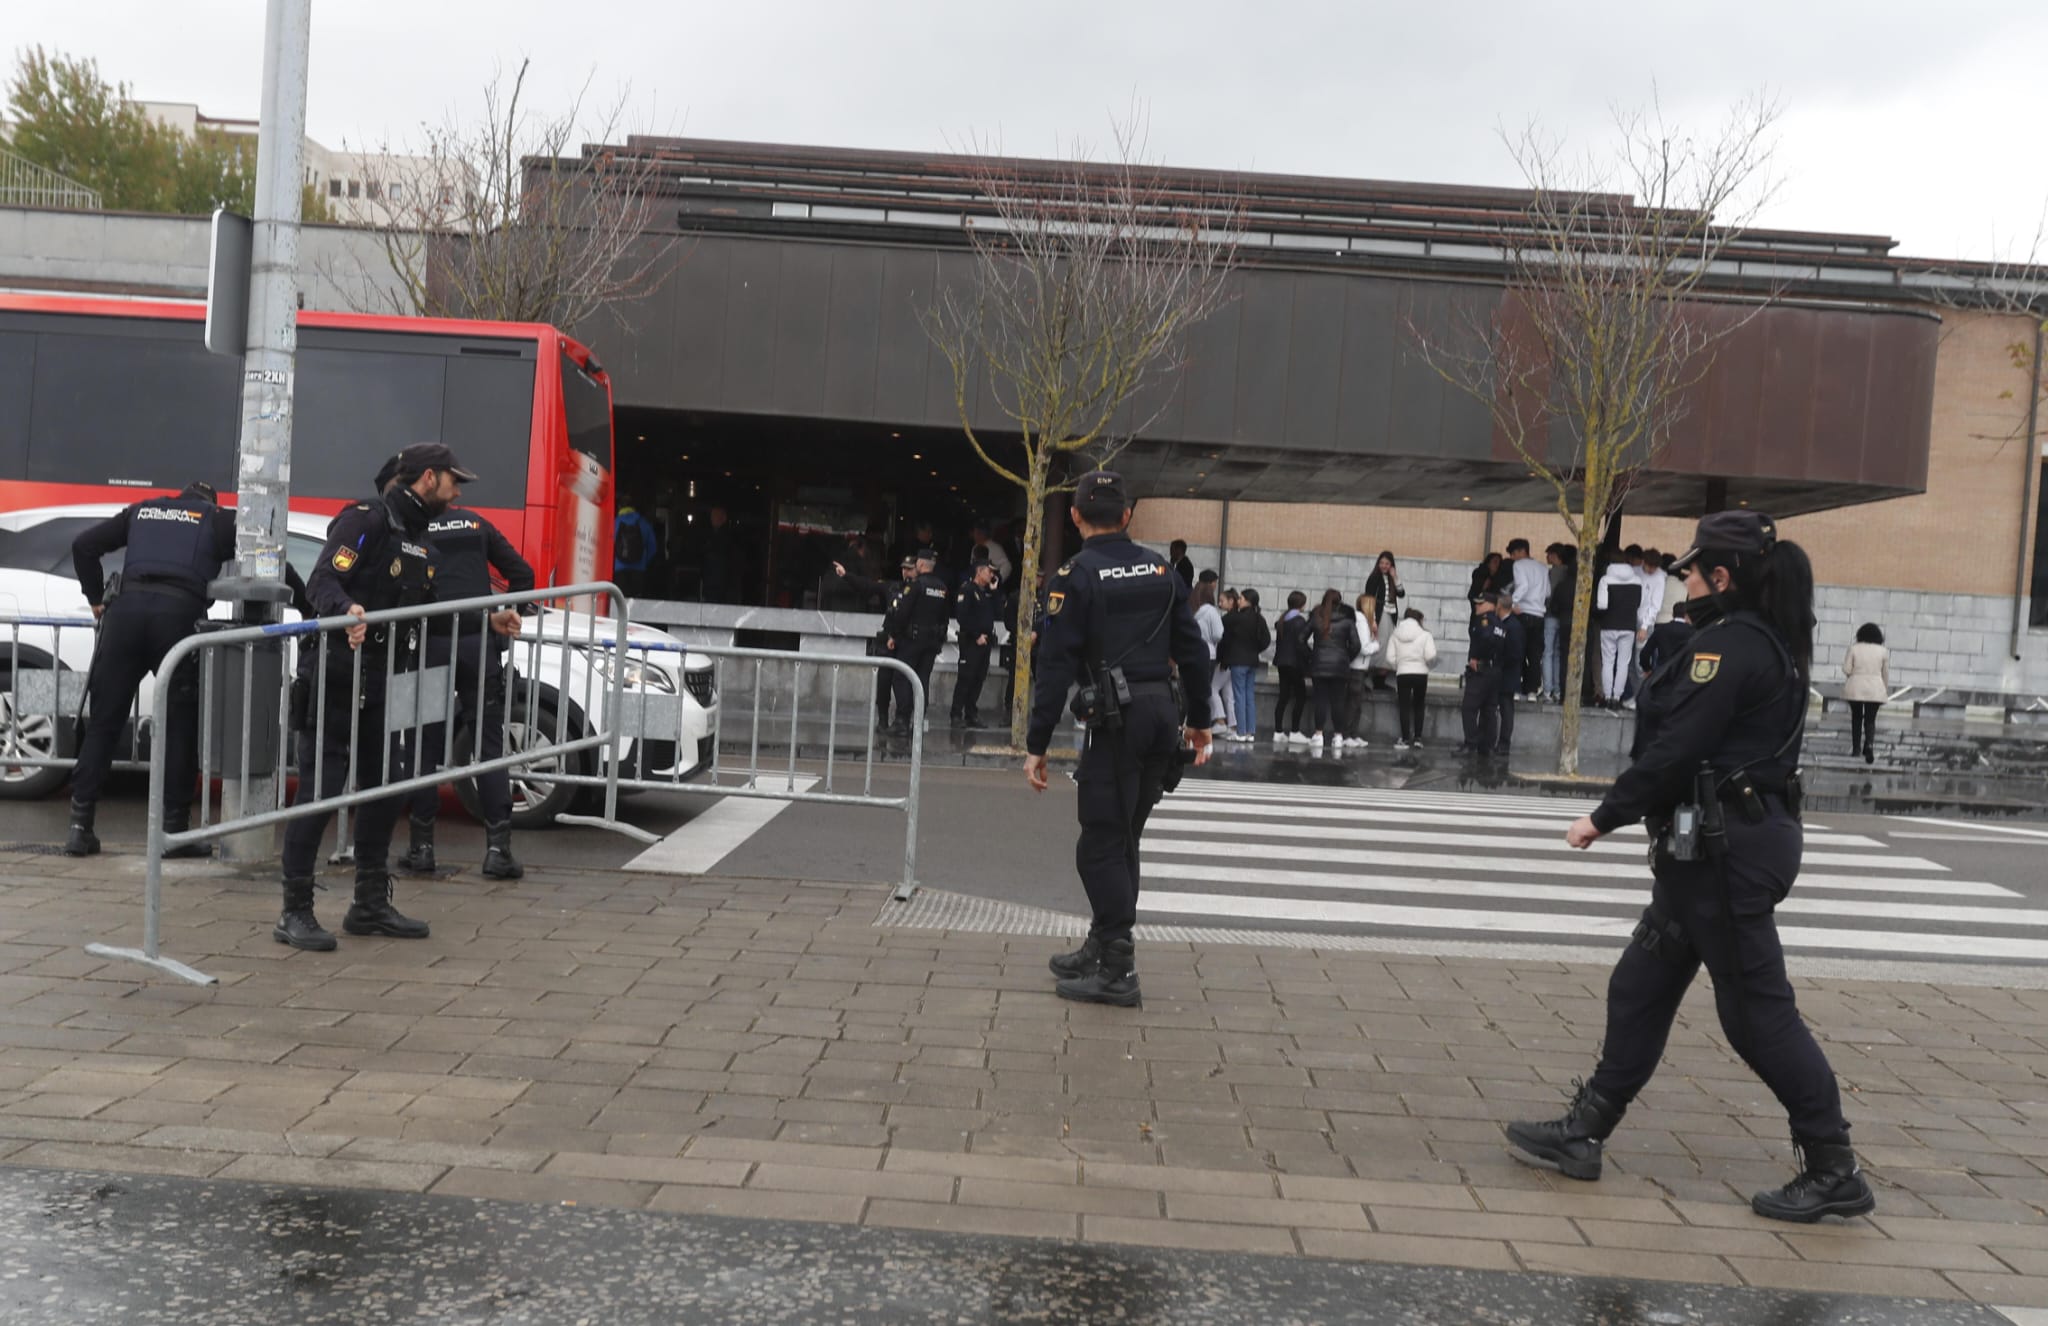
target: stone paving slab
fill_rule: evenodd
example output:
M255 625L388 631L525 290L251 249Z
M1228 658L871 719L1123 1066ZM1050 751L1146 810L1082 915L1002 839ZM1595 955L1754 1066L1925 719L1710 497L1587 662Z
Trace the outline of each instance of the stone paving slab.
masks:
M82 953L85 942L136 943L140 909L132 873L121 866L0 852L0 1166L126 1172L1166 1247L2048 1306L2048 991L1969 984L1802 981L1802 1003L1837 1067L1881 1203L1875 1218L1797 1229L1752 1216L1747 1193L1784 1180L1792 1163L1776 1104L1722 1044L1704 982L1687 1005L1664 1068L1614 1142L1606 1179L1586 1186L1514 1164L1499 1143L1500 1121L1555 1109L1598 1050L1606 969L1584 964L1231 946L1147 945L1142 1010L1072 1006L1052 997L1044 939L879 927L884 888L546 870L512 885L460 879L403 891L402 905L435 925L425 942L344 939L336 954L293 953L269 940L275 886L216 867L183 869L167 886L163 950L221 978L201 989Z

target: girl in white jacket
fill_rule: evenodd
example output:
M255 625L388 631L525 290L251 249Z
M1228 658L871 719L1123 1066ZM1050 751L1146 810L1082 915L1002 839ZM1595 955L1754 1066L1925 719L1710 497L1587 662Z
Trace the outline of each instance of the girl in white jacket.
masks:
M1400 734L1396 749L1420 749L1422 745L1428 673L1437 657L1437 645L1432 635L1426 629L1424 615L1419 609L1409 609L1384 646L1381 665L1395 671Z
M1843 697L1850 705L1852 724L1852 754L1861 754L1866 764L1874 763L1874 741L1875 719L1879 707L1889 699L1891 691L1888 672L1888 653L1881 628L1876 623L1865 623L1859 629L1845 660Z

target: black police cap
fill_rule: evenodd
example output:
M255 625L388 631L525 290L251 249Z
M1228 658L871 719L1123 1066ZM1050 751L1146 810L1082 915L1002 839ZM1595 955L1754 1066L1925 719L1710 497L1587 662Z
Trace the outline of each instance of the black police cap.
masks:
M1081 508L1085 514L1090 511L1119 513L1131 504L1124 487L1123 477L1118 473L1106 470L1098 470L1083 475L1077 483L1073 500L1076 507Z
M936 550L929 548L920 548L915 555L915 560L932 562L936 564L938 557Z
M1774 520L1762 513L1745 510L1735 510L1709 514L1698 523L1690 549L1672 563L1671 572L1680 575L1704 557L1731 556L1738 559L1763 556L1769 553L1777 541Z
M441 443L424 442L411 445L398 452L396 475L402 478L416 477L429 469L444 471L463 483L475 482L478 476L462 466L451 448Z

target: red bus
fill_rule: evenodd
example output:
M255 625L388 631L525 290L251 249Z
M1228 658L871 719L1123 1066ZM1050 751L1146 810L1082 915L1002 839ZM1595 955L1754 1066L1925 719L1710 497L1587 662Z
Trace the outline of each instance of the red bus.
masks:
M464 490L463 503L489 516L534 567L542 585L588 582L609 571L614 503L610 378L585 347L548 325L305 312L299 315L290 488L291 509L327 515L368 494L381 461L410 442L442 441L481 477ZM232 499L240 425L241 360L205 351L202 304L0 294L0 511L91 502L133 502L203 479Z

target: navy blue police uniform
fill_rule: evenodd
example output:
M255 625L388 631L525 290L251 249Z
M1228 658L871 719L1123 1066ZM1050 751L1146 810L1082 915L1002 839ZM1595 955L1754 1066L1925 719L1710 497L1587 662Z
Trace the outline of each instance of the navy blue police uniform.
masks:
M1526 652L1530 642L1528 623L1520 614L1503 608L1496 611L1495 619L1502 636L1502 650L1493 690L1497 735L1491 747L1494 754L1510 754L1516 719L1516 688L1521 682L1524 660L1532 657ZM1535 662L1540 668L1540 657Z
M1508 634L1495 613L1474 613L1468 628L1469 646L1462 701L1463 751L1485 754L1492 752L1498 740L1499 712L1497 701L1502 681L1502 667L1507 658Z
M96 803L143 675L155 671L171 648L196 630L210 603L207 588L234 553L234 516L211 501L211 490L195 484L179 495L136 503L83 531L73 543L73 568L89 604L106 605L87 688L89 716L72 777L72 830L64 850L70 855L88 855L99 850L93 831ZM179 831L189 827L189 803L196 775L197 667L188 661L170 680L163 819L167 830ZM120 594L106 603L102 557L125 547Z
M1836 1077L1797 1008L1773 914L1799 874L1803 845L1797 780L1809 688L1786 642L1762 616L1727 608L1717 594L1686 605L1696 631L1667 655L1645 681L1638 704L1641 750L1589 818L1603 836L1641 821L1651 833L1652 901L1609 979L1607 1024L1599 1065L1563 1122L1510 1125L1509 1137L1521 1153L1578 1178L1598 1177L1600 1143L1652 1077L1686 992L1703 965L1711 975L1717 1014L1728 1043L1778 1098L1806 1163L1841 1170L1829 1180L1756 1197L1758 1213L1796 1221L1869 1211L1875 1203L1854 1163ZM1776 540L1768 518L1743 511L1707 518L1696 537L1696 549L1739 549L1744 556L1765 556ZM1562 1146L1558 1132L1577 1122L1577 1150ZM1686 822L1697 808L1701 830L1693 847Z
M979 724L978 703L989 671L1001 601L998 591L971 580L956 595L954 614L958 627L959 670L950 709L953 718L970 726Z
M459 623L441 619L431 623L426 640L426 661L429 668L453 664L453 683L457 700L454 759L466 763L473 755L487 762L503 756L506 694L506 639L490 629L487 610L463 614ZM435 597L444 603L492 596L494 572L514 595L534 589L536 572L497 527L476 511L452 506L429 522L425 532L435 558ZM477 793L485 824L487 848L482 873L489 878L518 879L524 873L510 849L511 786L509 772L502 769L476 777ZM415 873L435 873L434 832L440 801L439 787L423 787L412 794L409 805L409 848L401 864ZM444 724L426 726L416 760L421 777L440 768L446 743ZM517 606L522 616L534 615L539 607L529 602Z
M1026 744L1029 754L1044 755L1076 685L1113 690L1112 672L1121 674L1128 694L1117 693L1120 722L1090 721L1076 776L1079 835L1074 859L1093 914L1087 944L1052 961L1062 996L1136 1004L1137 990L1131 940L1140 886L1140 839L1149 814L1159 801L1180 757L1183 726L1206 729L1210 723L1211 661L1189 605L1189 588L1162 557L1119 533L1090 535L1077 555L1048 579ZM1121 482L1111 473L1084 475L1074 501L1085 514L1090 498L1122 502Z
M900 578L891 582L873 579L852 571L846 571L842 579L863 597L880 597L883 607L883 625L869 641L866 650L868 656L904 659L907 663L908 597L910 581ZM891 701L898 694L899 675L889 669L876 669L875 704L878 727L889 728ZM915 558L904 558L901 570L914 570ZM907 699L899 709L908 722ZM907 696L908 687L906 682L902 688Z
M952 592L944 578L933 571L919 573L907 589L902 606L906 655L904 659L914 671L922 688L925 706L929 705L932 672L946 640L948 626L952 619ZM913 712L913 694L909 679L898 674L896 695L899 729L922 717L921 711ZM937 562L936 551L926 549L917 554L920 561Z
M329 631L301 648L291 705L299 774L299 803L342 793L353 768L356 789L365 790L410 777L411 755L407 733L385 734L386 676L418 671L425 655L420 623L402 621L370 627L359 649L351 649L343 632ZM316 616L340 616L353 604L374 612L431 602L437 569L426 531L433 514L412 488L397 482L376 498L354 502L334 517L307 588ZM354 824L356 898L342 926L348 933L422 939L429 931L425 923L401 916L392 905L388 858L392 833L405 797L396 794L358 804ZM332 949L335 940L312 919L312 892L317 853L332 812L319 812L293 819L287 823L282 856L284 911L273 937L297 947Z

